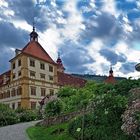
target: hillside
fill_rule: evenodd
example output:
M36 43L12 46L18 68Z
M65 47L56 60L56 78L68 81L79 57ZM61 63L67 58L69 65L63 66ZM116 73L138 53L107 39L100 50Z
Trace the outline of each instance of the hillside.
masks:
M74 76L82 78L88 80L93 80L97 82L101 82L106 81L104 80L108 77L106 76L97 75L83 74L71 74ZM118 81L122 80L127 78L121 77L116 77L114 78Z

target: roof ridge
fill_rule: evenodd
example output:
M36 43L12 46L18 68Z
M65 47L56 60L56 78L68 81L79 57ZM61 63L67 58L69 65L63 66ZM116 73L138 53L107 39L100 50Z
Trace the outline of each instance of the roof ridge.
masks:
M21 53L24 53L32 56L37 58L41 59L50 63L56 64L54 61L49 55L46 51L41 45L39 42L33 40L29 42L21 51Z
M49 56L51 60L53 60L47 52L41 45L39 42L36 42L45 53Z

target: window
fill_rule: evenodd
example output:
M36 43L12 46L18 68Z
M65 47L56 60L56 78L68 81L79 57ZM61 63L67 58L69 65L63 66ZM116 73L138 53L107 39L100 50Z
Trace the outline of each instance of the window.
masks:
M40 77L41 79L45 79L45 74L42 74L41 72Z
M6 92L3 93L3 98L6 98Z
M15 109L15 103L12 103L12 109Z
M40 63L40 69L45 70L45 64L44 63Z
M15 63L13 63L12 68L15 69Z
M22 88L20 87L18 87L17 91L17 95L21 95L22 93Z
M54 90L52 89L50 89L50 94L51 96L54 95Z
M51 66L49 66L49 72L53 72L53 67Z
M3 94L1 92L0 97L1 100L3 98Z
M30 75L31 77L35 77L35 72L34 71L30 71Z
M1 96L2 100L4 97L4 93L2 93Z
M14 80L16 76L14 72L12 78L13 76L13 78Z
M45 88L41 88L41 96L45 96L46 94L46 89Z
M9 98L10 96L10 90L8 90L7 93L6 97Z
M12 96L16 96L16 90L13 88L11 92L11 96L14 97Z
M21 102L18 102L18 108L21 108Z
M36 102L31 101L31 109L36 109Z
M19 58L18 62L18 66L21 66L21 60Z
M18 76L21 76L21 71L19 71L18 74Z
M36 87L31 87L31 95L36 95Z
M30 66L35 67L35 60L31 59L30 60Z
M53 76L49 76L49 80L52 81L53 81Z

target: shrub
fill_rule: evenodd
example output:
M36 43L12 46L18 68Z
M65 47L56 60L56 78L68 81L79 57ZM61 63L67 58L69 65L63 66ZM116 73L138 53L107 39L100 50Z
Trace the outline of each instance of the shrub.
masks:
M122 125L121 119L121 115L124 111L126 107L127 103L127 98L124 98L126 97L120 95L114 96L110 94L103 94L105 95L100 95L95 98L94 97L95 107L96 107L93 112L93 113L86 115L84 116L86 117L81 117L71 122L69 126L69 132L74 138L78 139L79 137L81 138L82 133L82 129L80 132L76 132L77 128L83 128L83 122L84 122L84 129L83 129L84 133L84 140L95 140L111 140L113 139L118 140L116 139L122 140L126 140L133 139L128 136L125 135L121 130L121 123Z
M75 88L69 87L64 87L60 89L58 93L58 97L69 97L73 95L75 95L77 90Z
M135 88L131 90L130 89L129 104L129 105L125 112L123 113L122 118L123 124L121 128L123 131L129 135L134 135L138 140L140 137L140 88Z
M19 120L19 119L14 110L13 110L6 105L4 104L0 104L0 126L2 126L14 124L20 121Z
M38 115L36 111L23 109L17 109L16 111L19 118L20 122L26 122L36 120L38 117Z
M122 116L123 125L122 125L121 129L129 135L133 135L137 138L140 138L140 99L138 99L132 102L132 103L124 113Z
M62 103L58 100L53 100L55 101L52 101L47 104L46 105L45 112L46 116L53 116L58 115L62 112L63 108L63 107Z

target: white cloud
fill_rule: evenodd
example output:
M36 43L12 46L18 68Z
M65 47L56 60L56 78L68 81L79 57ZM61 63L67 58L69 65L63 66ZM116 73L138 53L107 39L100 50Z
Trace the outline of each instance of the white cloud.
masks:
M4 0L0 0L0 8L1 6L8 7L8 3Z
M101 75L109 74L107 73L109 72L104 70L104 66L110 67L108 66L110 66L110 62L107 61L104 57L100 55L99 51L102 49L103 45L103 44L102 40L98 39L94 39L91 44L87 47L87 52L91 58L94 58L92 59L96 61L91 64L87 64L88 69L91 71L92 71L97 74L103 74Z
M47 31L42 34L43 33L39 33L39 39L40 37L39 41L42 46L55 61L57 56L57 55L59 47L58 49L58 47L61 42L62 44L63 39L62 39L58 30L54 27L53 28L49 28Z
M118 42L116 46L115 45L115 50L119 52L120 53L124 54L127 58L127 61L130 62L139 62L140 58L139 59L140 53L140 51L136 50L135 51L131 45L131 47L127 44L124 42Z
M103 6L101 10L105 12L107 12L115 16L116 17L118 17L119 13L120 12L116 9L116 5L115 0L103 0L102 3L103 1Z
M43 5L38 8L41 17L38 17L40 21L45 23L48 25L48 29L42 33L37 31L39 35L39 41L42 46L55 61L56 59L58 50L60 49L57 47L64 43L65 39L73 41L75 44L79 43L77 46L81 46L83 47L77 40L80 36L81 30L86 30L84 23L85 20L89 20L83 18L80 12L77 8L77 0L70 0L65 1L65 5L60 10L57 6L55 0L51 0L51 5ZM116 9L116 0L102 0L103 5L101 11L95 4L96 0L91 0L89 1L89 5L90 6L81 8L85 12L94 11L97 15L96 14L97 18L102 12L107 12L110 14L115 16L121 23L122 28L125 32L124 37L128 37L133 32L134 32L133 26L130 22L125 12L121 11L124 16L123 15L121 20L117 18L120 13L121 12ZM107 59L100 55L99 51L102 50L105 45L103 42L105 40L97 39L95 38L90 45L86 46L87 48L87 53L95 62L85 65L89 69L87 70L92 71L97 74L108 75L108 70L110 66L110 63ZM140 51L135 49L131 46L124 40L125 41L119 41L116 45L112 50L118 54L121 54L126 56L127 62L137 62L137 64L140 60L139 55L140 57ZM0 0L0 8L3 7L8 9L3 12L8 18L9 16L9 19L5 19L11 21L14 24L16 28L21 28L30 32L32 31L32 26L30 25L25 21L18 20L14 18L10 20L10 16L14 16L14 11L11 11L8 7L8 3L4 0ZM121 66L122 68L122 64L123 63L119 62L117 64L113 66L114 74L116 76L128 76L126 77L134 76L138 77L140 74L139 72L127 73L129 74L125 75L120 71ZM140 19L137 18L135 21L135 25L140 28ZM91 23L94 27L98 27L98 25L96 21L96 17L95 20ZM68 18L64 18L63 11L69 12L68 13ZM115 30L116 27L114 26L111 31L111 35L114 35ZM57 24L62 24L64 28L57 28ZM38 2L42 3L42 4L47 0L38 0ZM139 6L140 8L140 4L138 0L137 2L137 7ZM10 48L10 51L13 52L13 48ZM36 4L37 0L33 0ZM133 0L126 0L130 2ZM0 20L4 20L4 19L0 19Z
M115 45L114 49L120 53L127 54L128 51L129 53L129 47L125 42L121 41L119 42Z
M33 27L30 25L24 20L12 20L12 22L16 28L19 28L24 29L30 32L31 32Z
M65 5L63 10L68 12L69 14L69 16L66 22L65 28L61 30L63 31L62 32L63 36L65 36L65 37L76 41L78 39L80 31L81 31L82 28L83 30L83 19L79 11L78 11L76 6L77 2L74 0L70 0L72 1L67 1Z

